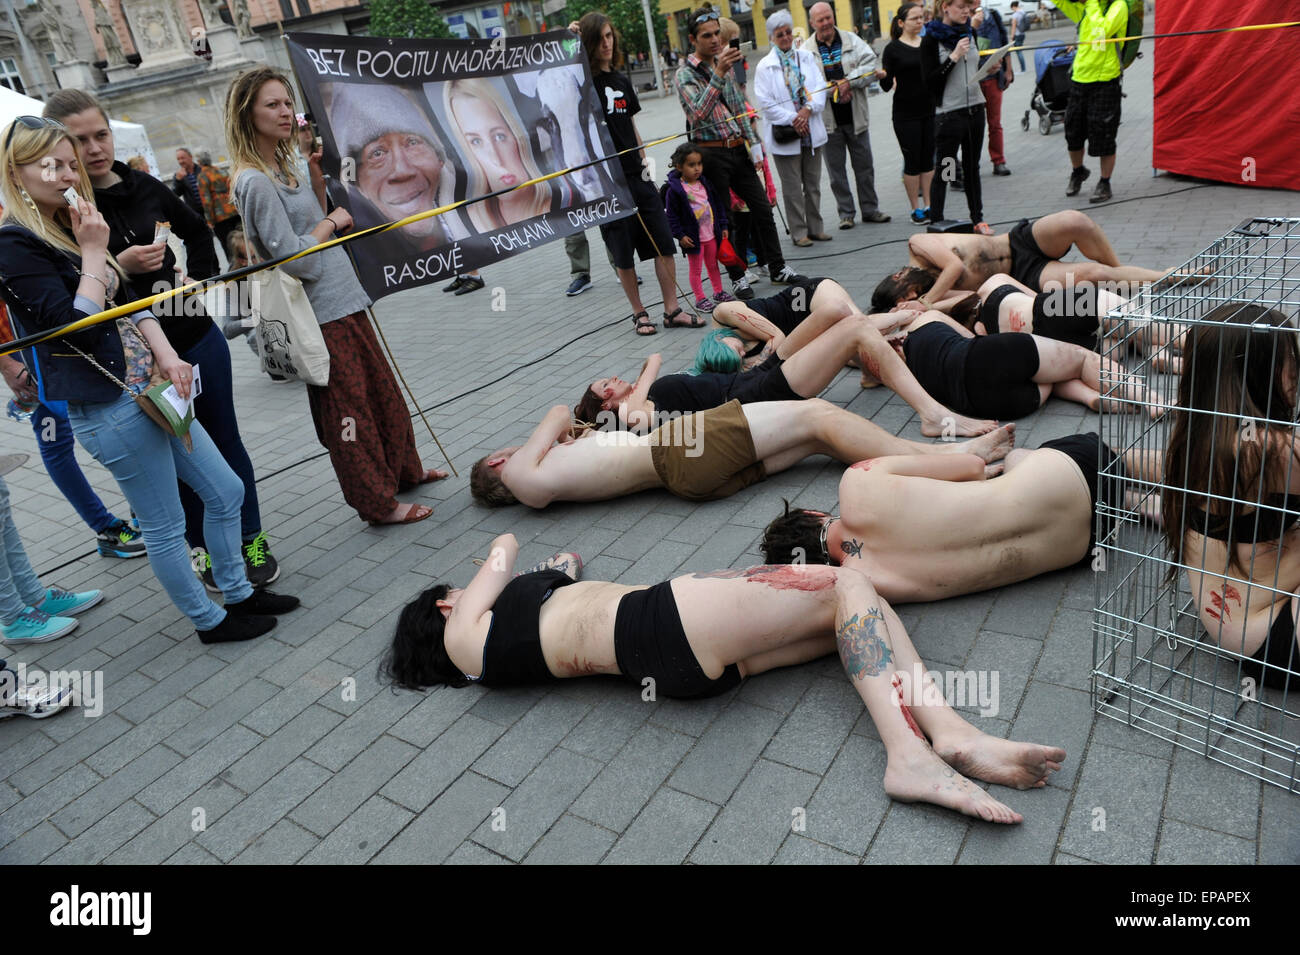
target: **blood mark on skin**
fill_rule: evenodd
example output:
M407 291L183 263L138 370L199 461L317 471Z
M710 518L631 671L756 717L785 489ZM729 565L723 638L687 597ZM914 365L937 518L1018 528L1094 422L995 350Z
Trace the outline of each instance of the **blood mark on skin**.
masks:
M1026 323L1018 311L1012 310L1009 315L1009 324L1013 333L1019 333L1023 331L1026 326Z
M879 360L871 351L864 351L863 360L867 371L875 378L883 381Z
M866 459L855 463L850 466L851 469L856 469L865 471L869 471L875 462L875 459Z
M919 727L911 713L910 708L903 702L902 697L901 678L896 672L892 678L892 683L895 693L895 699L909 727L919 739L926 743L926 738Z
M1211 591L1210 596L1212 607L1204 608L1206 614L1216 620L1231 620L1231 616L1226 602L1234 602L1240 606L1242 602L1241 593L1230 584L1225 584L1223 595L1216 591Z
M764 572L751 575L747 573L747 578L750 582L766 584L776 590L795 590L809 592L824 590L835 585L836 575L833 569L804 565L802 566L780 566Z
M564 660L558 661L559 668L571 676L581 676L594 675L600 672L595 663L591 661L580 661L579 657L575 654L571 660L567 661Z

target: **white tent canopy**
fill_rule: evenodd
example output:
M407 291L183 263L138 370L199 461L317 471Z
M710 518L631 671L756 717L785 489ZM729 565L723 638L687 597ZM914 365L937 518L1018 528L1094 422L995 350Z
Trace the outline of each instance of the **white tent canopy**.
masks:
M136 155L143 156L151 173L156 177L160 177L160 172L154 152L142 125L118 120L109 120L114 134L115 158L123 162ZM40 115L44 107L43 102L0 85L0 128L7 126L16 117L22 115Z

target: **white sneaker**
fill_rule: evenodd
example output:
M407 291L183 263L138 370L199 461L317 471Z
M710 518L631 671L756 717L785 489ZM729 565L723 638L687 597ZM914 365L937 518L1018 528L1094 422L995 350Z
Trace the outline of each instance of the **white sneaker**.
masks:
M732 294L738 299L742 301L751 300L756 296L750 286L750 282L747 276L743 276L733 281Z
M758 283L763 280L763 276L759 273L749 268L745 273L743 277L749 285L752 285Z
M16 716L26 716L37 719L46 718L72 705L72 688L19 683L17 673L6 665L0 672L0 720Z

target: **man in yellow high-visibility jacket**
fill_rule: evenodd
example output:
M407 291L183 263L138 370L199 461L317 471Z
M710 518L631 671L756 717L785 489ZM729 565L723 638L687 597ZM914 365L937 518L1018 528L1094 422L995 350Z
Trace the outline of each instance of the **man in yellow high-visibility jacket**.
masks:
M1073 82L1065 118L1065 137L1073 169L1065 195L1076 196L1091 171L1083 165L1085 140L1089 155L1100 158L1100 179L1089 199L1094 203L1109 200L1112 196L1110 181L1116 158L1116 135L1121 113L1121 66L1118 43L1105 41L1110 38L1124 35L1128 20L1128 0L1056 0L1056 7L1078 24L1078 45L1072 69Z

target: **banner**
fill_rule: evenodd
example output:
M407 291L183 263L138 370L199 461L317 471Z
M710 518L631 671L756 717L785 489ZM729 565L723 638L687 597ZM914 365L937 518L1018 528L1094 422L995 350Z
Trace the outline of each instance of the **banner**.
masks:
M581 45L568 30L543 34L476 40L393 39L289 33L288 50L308 108L319 127L324 145L323 166L331 201L348 209L360 229L465 199L487 195L614 152ZM373 299L480 268L548 242L636 213L618 162L610 160L354 243L352 247L362 284Z

